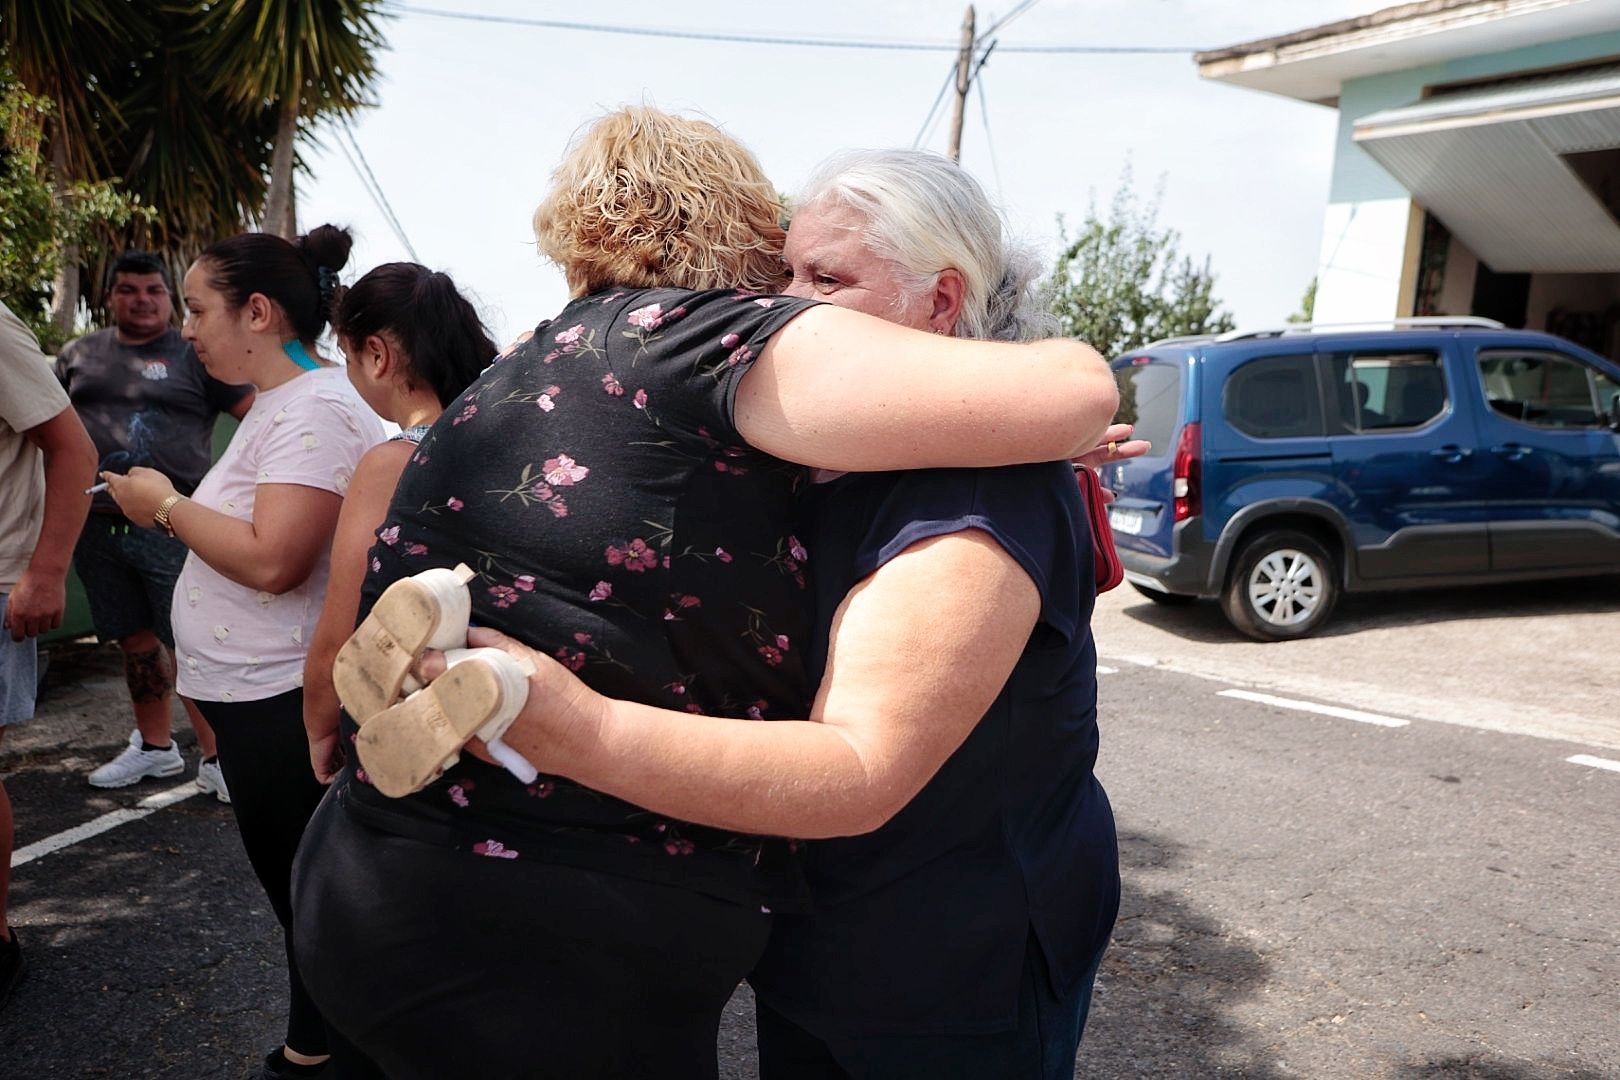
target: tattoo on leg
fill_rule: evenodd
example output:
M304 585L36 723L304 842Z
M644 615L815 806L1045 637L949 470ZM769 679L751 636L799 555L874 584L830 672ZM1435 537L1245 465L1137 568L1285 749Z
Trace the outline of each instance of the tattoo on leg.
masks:
M149 651L125 654L125 672L132 702L138 704L160 701L172 691L172 674L162 645Z

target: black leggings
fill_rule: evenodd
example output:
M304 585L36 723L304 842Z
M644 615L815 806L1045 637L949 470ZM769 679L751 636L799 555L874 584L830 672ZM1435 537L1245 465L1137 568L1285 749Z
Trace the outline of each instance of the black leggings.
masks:
M716 1042L722 1007L763 950L770 918L756 907L733 904L677 887L538 861L485 857L378 830L355 819L335 788L310 824L294 878L299 962L311 992L336 1027L395 1080L435 1080L455 1076L524 1080L614 1078L702 1080L717 1077Z
M317 1056L331 1052L327 1031L319 1011L309 996L295 966L290 881L293 859L306 825L326 790L313 776L302 718L302 689L297 689L268 699L237 703L197 701L197 706L217 734L219 761L231 799L231 806L249 860L285 933L290 1001L285 1045L298 1053Z

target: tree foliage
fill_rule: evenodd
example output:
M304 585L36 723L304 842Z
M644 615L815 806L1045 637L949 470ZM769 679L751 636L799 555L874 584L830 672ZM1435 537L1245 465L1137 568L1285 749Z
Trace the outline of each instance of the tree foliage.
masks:
M1313 277L1302 297L1300 310L1285 319L1290 324L1308 324L1313 321L1317 290L1318 279Z
M1131 170L1126 168L1104 219L1094 201L1077 233L1072 238L1060 218L1061 249L1047 287L1052 313L1059 318L1064 334L1084 340L1106 356L1115 356L1163 338L1224 332L1233 329L1234 321L1214 296L1214 276L1207 256L1201 264L1179 253L1180 234L1158 224L1160 193L1144 205L1135 192Z
M61 344L62 335L48 317L49 287L66 250L96 252L101 238L151 216L151 210L110 181L58 183L44 156L45 125L54 108L50 101L24 91L0 68L0 299L34 331L49 352Z
M33 0L0 0L0 45L19 85L33 96L58 102L42 128L45 161L60 205L84 200L78 185L116 184L154 213L97 217L97 232L79 251L71 244L56 249L64 270L83 267L86 298L93 310L101 301L104 253L129 246L155 249L178 271L206 244L263 220L273 175L289 201L298 139L310 136L310 122L365 107L376 76L374 53L381 48L382 0ZM70 317L78 299L76 274L64 274L54 303ZM290 200L283 218L291 222Z

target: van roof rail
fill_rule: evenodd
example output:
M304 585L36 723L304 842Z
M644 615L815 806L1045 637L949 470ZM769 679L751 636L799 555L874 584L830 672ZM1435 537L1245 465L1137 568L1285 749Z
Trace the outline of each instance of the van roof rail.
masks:
M1214 339L1223 342L1265 337L1278 337L1294 334L1347 330L1402 329L1422 328L1427 329L1468 329L1495 330L1508 329L1504 324L1496 320L1478 316L1418 316L1355 322L1325 323L1295 323L1278 327L1231 331Z
M1136 352L1165 346L1178 345L1217 340L1218 335L1206 333L1207 334L1197 334L1173 336L1152 341L1126 352Z

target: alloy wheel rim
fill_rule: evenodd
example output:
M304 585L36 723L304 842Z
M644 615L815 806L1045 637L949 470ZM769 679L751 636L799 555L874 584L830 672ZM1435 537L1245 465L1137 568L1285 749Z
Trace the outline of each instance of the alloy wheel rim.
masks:
M1309 554L1298 550L1283 548L1271 551L1258 561L1249 575L1248 594L1251 607L1265 623L1279 627L1295 627L1307 621L1317 612L1322 600L1323 588L1321 567Z

